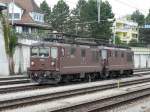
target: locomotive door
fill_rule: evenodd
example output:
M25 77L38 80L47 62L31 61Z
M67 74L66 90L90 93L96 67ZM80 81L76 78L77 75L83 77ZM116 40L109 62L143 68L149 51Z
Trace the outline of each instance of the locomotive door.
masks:
M59 54L59 50L58 47L51 47L51 66L55 67L54 68L54 69L59 70L60 60Z
M101 50L102 64L102 67L105 68L106 68L106 67L108 63L108 57L107 50L103 49L104 50Z

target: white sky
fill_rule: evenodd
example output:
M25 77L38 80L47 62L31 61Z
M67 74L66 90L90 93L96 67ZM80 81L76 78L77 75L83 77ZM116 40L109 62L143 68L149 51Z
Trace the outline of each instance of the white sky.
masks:
M125 15L130 14L137 9L139 9L142 13L146 15L147 14L149 9L150 9L150 0L106 0L111 4L114 14L115 12L116 17L120 17ZM70 7L72 9L76 6L76 2L77 4L78 0L65 0L66 2ZM59 0L46 0L49 5L49 6L53 7L57 2ZM38 3L36 4L39 4L44 0L34 0Z

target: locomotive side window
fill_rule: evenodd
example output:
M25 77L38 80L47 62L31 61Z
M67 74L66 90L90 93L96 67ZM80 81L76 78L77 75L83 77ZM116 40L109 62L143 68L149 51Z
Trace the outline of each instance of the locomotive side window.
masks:
M132 62L132 54L131 53L127 53L127 60L128 62Z
M76 51L76 50L73 46L70 50L70 55L74 55Z
M111 57L112 55L112 53L110 49L108 52L108 57Z
M39 51L39 56L42 57L48 57L49 55L49 48L40 48Z
M101 53L102 54L100 49L99 53L99 57L101 57Z
M31 50L31 56L38 56L38 48L37 47L33 47Z
M82 57L86 57L86 50L85 49L81 49L81 55Z
M99 61L99 52L97 51L92 51L92 61L97 62Z
M121 55L122 58L124 58L124 52L122 52Z
M58 48L56 47L51 47L51 58L52 58L56 59L58 56Z
M115 51L115 57L118 57L118 53L119 52Z

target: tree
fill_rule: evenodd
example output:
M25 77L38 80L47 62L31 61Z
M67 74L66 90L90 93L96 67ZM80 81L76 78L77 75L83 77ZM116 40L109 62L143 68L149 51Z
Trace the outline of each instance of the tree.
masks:
M115 44L117 45L121 45L122 43L120 37L116 36L115 39Z
M106 20L114 18L114 13L113 15L112 10L110 4L107 1L103 2L101 4L101 13L100 17L101 19L100 23L96 23L98 22L90 24L90 27L89 27L91 35L96 37L99 36L102 38L109 39L111 37L112 33L111 29L112 25L112 24L113 23ZM90 21L97 21L97 14L98 16L97 5L96 0L89 0L87 8L88 15L87 16L87 20Z
M70 10L69 12L69 7L63 0L59 0L57 4L55 5L54 6L52 12L52 27L55 29L59 32L65 32L66 30L67 23L69 18L69 14Z
M2 21L4 36L5 46L7 57L8 55L9 64L9 68L10 74L14 74L14 64L13 57L17 43L17 38L15 32L12 27L11 25L10 27L9 21L5 18L3 14L1 12L0 16Z
M146 24L150 24L150 10L149 8L149 12L145 19Z
M131 20L132 20L138 23L139 27L140 26L144 25L145 21L145 16L138 10L137 10L134 12L133 13L131 16Z
M79 16L79 21L84 28L82 31L82 27L80 27L80 31L86 32L82 34L86 34L88 36L92 36L92 37L108 39L111 37L112 33L111 29L112 25L112 24L113 23L106 20L114 18L114 14L112 13L112 9L110 5L107 1L101 3L101 22L99 23L97 22L98 14L97 5L97 1L95 0L88 0L87 2L84 0L80 0L76 8L76 15ZM85 5L84 6L84 7L81 6ZM81 10L78 10L79 9Z
M74 26L74 29L77 34L78 35L82 36L86 34L86 24L83 23L86 22L85 14L87 13L85 13L87 4L86 0L79 0L76 6L76 8L74 8L72 12L73 15L72 19L73 17L73 21L75 25L76 23L76 26ZM77 29L80 28L80 30Z
M40 8L45 15L44 18L45 22L50 23L51 21L51 9L48 5L46 1L45 0L40 4Z
M141 43L142 43L146 45L150 45L150 29L148 28L140 28L139 33L139 37L141 38L139 38Z

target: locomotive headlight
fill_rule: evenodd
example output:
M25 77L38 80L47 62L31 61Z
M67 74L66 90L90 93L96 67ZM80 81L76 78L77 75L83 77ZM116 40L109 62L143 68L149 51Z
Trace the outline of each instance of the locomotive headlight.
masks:
M36 64L32 61L31 64L33 66Z
M54 66L55 64L55 62L51 62L51 65Z

